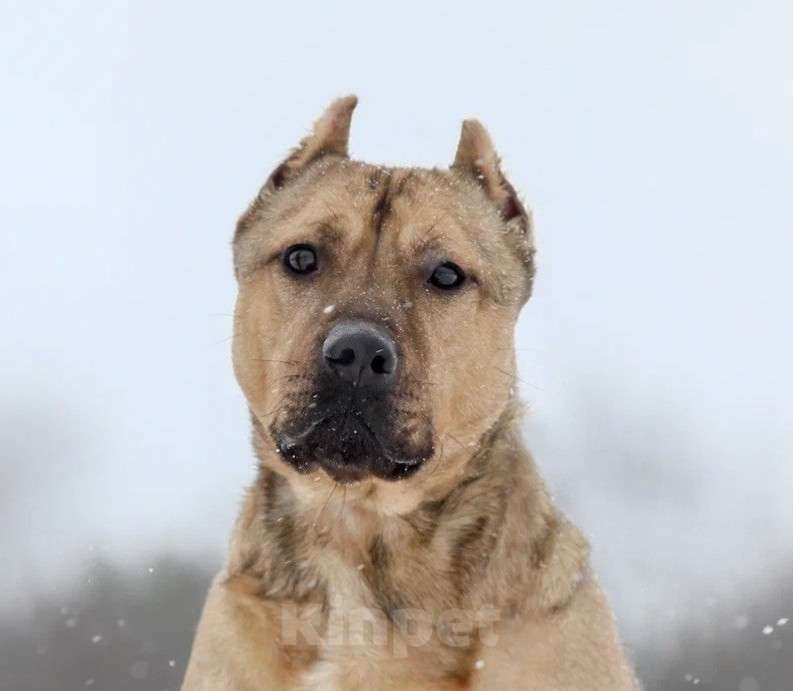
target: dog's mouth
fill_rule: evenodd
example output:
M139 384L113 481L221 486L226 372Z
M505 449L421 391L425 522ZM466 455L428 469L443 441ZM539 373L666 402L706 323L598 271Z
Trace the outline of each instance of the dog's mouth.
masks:
M279 452L284 460L302 473L310 472L318 465L337 482L346 483L359 481L371 476L392 481L404 479L414 474L433 453L431 426L414 414L410 422L392 406L379 399L350 399L343 401L334 398L298 414L291 413L274 422L270 431Z

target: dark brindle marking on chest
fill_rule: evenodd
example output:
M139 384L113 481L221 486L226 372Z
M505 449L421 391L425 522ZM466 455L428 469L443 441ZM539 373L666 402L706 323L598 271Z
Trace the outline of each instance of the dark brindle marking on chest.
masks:
M274 537L279 552L287 564L294 562L296 537L294 522L291 514L292 508L292 502L288 500L288 490L286 486L286 479L271 471L263 475L261 481L264 485L265 503L264 523L269 533Z
M390 622L394 623L394 614L397 610L402 609L406 606L404 601L393 583L390 572L391 553L381 535L376 535L369 545L369 553L370 565L364 569L363 574L372 593L378 605Z
M261 586L258 595L263 598L277 600L292 600L299 603L309 602L321 605L322 611L326 613L328 605L327 585L302 557L305 538L295 520L295 499L286 479L273 471L263 469L258 480L265 500L260 518L270 539L269 557L263 564L258 560L251 560L243 566L242 571L258 575Z
M487 516L479 515L474 522L468 525L461 530L452 549L451 566L450 570L459 598L468 591L476 576L483 571L493 544L495 540L494 533L487 531L489 520Z

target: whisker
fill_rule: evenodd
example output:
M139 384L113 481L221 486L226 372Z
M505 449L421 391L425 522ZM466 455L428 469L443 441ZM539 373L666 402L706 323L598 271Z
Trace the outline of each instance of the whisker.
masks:
M300 361L275 359L261 358L250 358L254 361L265 362L271 362L285 364L295 364L293 365L304 364Z
M532 348L512 346L505 346L505 347L494 349L494 352L502 352L507 350L511 350L525 352L543 352L543 349L537 348Z
M464 450L468 448L464 445L453 435L449 432L446 432L447 437L448 436L460 446Z
M316 533L317 524L329 503L339 484L334 481L330 491L322 507L315 518L312 524L312 528Z
M236 327L232 331L231 335L218 341L212 343L212 345L217 345L228 342L235 336L239 335L246 330L242 327Z
M425 380L413 377L406 378L406 384L417 384L425 386L436 386L436 383L429 380Z
M261 416L262 418L266 418L275 413L281 412L284 408L283 404L285 403L288 396L286 393L284 396L282 396L275 408Z
M298 372L289 372L282 374L275 379L275 381L284 381L284 380L292 382L307 381L311 381L311 377L304 373Z
M516 371L508 372L494 365L493 368L504 375L515 379L519 382L534 389L539 391L543 391L541 388L526 381L519 376Z
M441 446L441 451L440 456L437 463L433 469L429 474L431 476L437 472L443 461L445 456L445 449L444 437L443 435L440 440Z
M336 515L336 526L340 523L344 509L346 505L347 489L346 483L343 487L343 496L341 504L339 509Z

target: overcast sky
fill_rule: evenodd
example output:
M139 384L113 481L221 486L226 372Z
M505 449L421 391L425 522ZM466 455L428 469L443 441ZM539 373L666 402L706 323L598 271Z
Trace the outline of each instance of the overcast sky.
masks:
M787 2L657 2L315 3L124 3L104 2L0 4L0 540L4 548L0 604L77 574L99 552L141 568L160 549L220 561L243 487L253 476L247 416L230 368L229 341L234 294L229 242L235 220L271 169L333 97L354 91L360 97L350 144L353 156L386 164L446 166L452 158L462 118L477 116L489 127L510 176L536 214L540 277L518 327L521 390L530 407L526 438L561 504L592 539L597 567L626 628L649 636L705 599L756 592L768 574L793 560L793 329L790 319L793 173L793 5Z

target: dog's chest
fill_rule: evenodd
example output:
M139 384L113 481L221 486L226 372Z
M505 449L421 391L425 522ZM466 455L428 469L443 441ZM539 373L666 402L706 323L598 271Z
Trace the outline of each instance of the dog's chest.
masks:
M450 688L444 679L464 677L470 663L469 645L464 641L449 641L437 635L435 618L427 611L400 599L400 595L383 590L372 570L377 568L370 563L352 564L329 549L314 564L325 586L326 596L322 613L314 612L313 628L302 627L306 638L313 636L311 663L305 666L297 686L300 691L350 691L354 689L417 688ZM401 596L408 597L402 588Z
M325 610L321 617L305 617L301 632L306 640L310 639L317 654L313 663L305 669L299 683L299 691L345 691L351 688L376 688L379 684L373 678L372 683L362 685L377 666L377 660L389 656L396 633L384 610L378 605L363 573L364 565L349 565L331 552L324 554L316 566L327 586ZM305 625L310 619L311 625Z
M300 632L303 650L299 657L307 663L302 668L299 689L306 691L320 689L398 688L425 682L433 689L433 682L463 674L470 663L469 649L476 636L451 640L443 629L457 624L443 619L447 613L466 619L473 617L470 612L459 610L466 602L459 591L459 583L448 575L445 534L441 528L435 531L434 540L417 541L414 530L403 521L371 524L365 520L353 520L352 514L339 512L328 530L316 531L311 551L306 544L299 551L306 556L301 569L312 577L305 582L313 585L310 601L314 603L296 611L292 629Z

